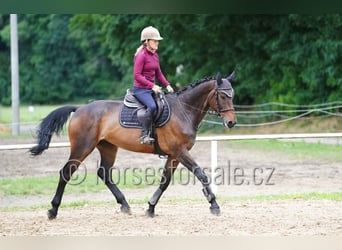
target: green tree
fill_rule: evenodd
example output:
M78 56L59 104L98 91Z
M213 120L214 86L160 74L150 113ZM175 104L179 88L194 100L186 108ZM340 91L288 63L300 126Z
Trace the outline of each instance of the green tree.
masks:
M90 99L122 98L127 88L132 87L133 57L136 49L140 44L140 32L145 26L153 25L159 29L164 39L159 45L159 53L162 70L173 85L177 83L184 86L203 77L216 75L217 71L227 76L233 69L237 72L234 84L236 95L235 103L248 104L276 101L297 104L308 104L339 100L339 94L342 89L341 64L342 16L338 14L315 15L213 15L209 14L149 15L124 14L118 15L89 14L65 15L35 15L19 15L20 82L21 102L32 103L49 103L78 102ZM0 103L10 104L9 15L0 15ZM180 64L184 67L181 75L176 75L176 69Z

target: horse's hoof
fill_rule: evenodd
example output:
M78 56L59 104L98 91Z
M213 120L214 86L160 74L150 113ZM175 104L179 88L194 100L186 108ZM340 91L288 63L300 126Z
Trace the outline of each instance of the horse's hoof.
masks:
M147 211L146 209L146 215L150 218L154 218L155 216L155 215L154 211L152 211L148 209Z
M221 213L220 208L218 207L213 207L215 208L210 207L210 210L213 215L219 216Z
M48 209L47 215L49 220L51 220L55 219L57 215L53 210L54 209L50 209L49 211Z
M121 206L120 210L122 211L120 212L130 215L132 214L131 211L131 210L129 206Z

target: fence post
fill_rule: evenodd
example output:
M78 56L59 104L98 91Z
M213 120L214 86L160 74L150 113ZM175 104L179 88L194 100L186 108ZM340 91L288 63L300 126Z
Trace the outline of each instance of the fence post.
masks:
M12 135L16 136L19 135L20 126L19 119L19 66L18 43L17 20L17 15L15 14L10 14L10 31L11 53L11 88L12 116Z
M217 164L217 141L213 140L212 142L211 140L211 186L212 190L215 195L217 194L217 189L218 189L216 184L215 183L216 172Z

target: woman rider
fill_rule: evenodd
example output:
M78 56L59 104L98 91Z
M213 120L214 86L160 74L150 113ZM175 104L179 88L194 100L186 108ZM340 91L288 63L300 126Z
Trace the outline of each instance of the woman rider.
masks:
M172 93L174 91L170 84L166 79L161 70L159 62L159 57L157 53L159 41L163 39L157 29L151 26L150 26L143 29L141 33L141 46L137 50L134 57L134 84L133 91L136 98L147 108L142 120L142 133L140 140L142 144L152 144L155 139L151 137L150 132L154 115L157 107L153 97L154 93L161 92L161 87L155 84L156 79Z

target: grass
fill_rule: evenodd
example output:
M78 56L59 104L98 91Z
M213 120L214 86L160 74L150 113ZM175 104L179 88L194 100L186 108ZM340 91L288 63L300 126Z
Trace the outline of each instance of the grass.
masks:
M7 195L30 195L51 194L55 192L58 182L59 176L30 177L8 178L0 179L0 194ZM115 184L120 188L145 188L149 186L155 186L159 185L161 177L161 172L157 169L145 168L147 169L130 169L117 171L113 171L112 175L114 184ZM88 192L97 193L107 188L102 181L95 173L87 173L86 177L83 173L76 172L66 187L66 192L77 193L84 193ZM185 181L191 182L194 180L194 176L189 172L182 168L176 170L171 183L180 184L185 184Z
M33 122L38 122L53 110L62 105L37 105L32 106L28 105L21 105L20 108L19 112L20 116L20 122L24 123ZM7 106L0 106L0 123L2 123L7 124L12 122L12 108ZM33 106L33 111L32 109Z
M260 153L271 152L279 152L290 157L297 159L318 159L336 161L342 161L342 145L334 144L309 143L305 142L286 142L273 139L274 140L249 140L230 142L228 143L234 143L240 147L249 148L260 150Z
M58 184L59 176L45 176L43 177L24 177L16 178L0 179L0 193L7 195L29 195L50 194L54 193ZM78 177L76 172L70 181L69 180L69 185L66 186L66 192L77 193L81 193L92 192L94 193L99 192L107 188L103 183L101 179L98 178L96 174L87 174L86 178L82 182L83 176L79 175ZM136 185L134 182L136 177L127 174L127 176L124 183L119 183L118 187L142 188L147 186L147 184L143 183L140 185ZM114 176L113 182L116 183L121 180ZM78 182L82 181L81 183Z
M0 179L0 193L7 195L29 195L50 194L55 191L58 183L59 176L45 176L43 177L24 177L16 178ZM79 185L67 185L66 192L76 192L80 193L91 192L98 192L106 187L100 183L96 184L96 178L94 174L89 174L84 182Z
M22 124L33 124L33 125L37 124L53 110L59 106L57 105L43 105L45 106L36 105L38 106L21 105L19 109L19 122ZM11 107L5 106L0 106L0 138L7 138L11 136L12 111ZM20 136L23 137L30 135L30 133L21 131Z

